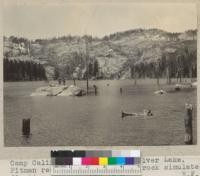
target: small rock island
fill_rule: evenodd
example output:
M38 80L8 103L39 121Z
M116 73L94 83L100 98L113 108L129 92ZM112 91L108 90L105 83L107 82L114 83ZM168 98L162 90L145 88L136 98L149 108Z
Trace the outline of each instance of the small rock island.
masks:
M86 95L86 91L83 89L77 86L73 85L68 86L66 85L58 85L50 84L50 85L38 88L38 89L29 96L81 96Z

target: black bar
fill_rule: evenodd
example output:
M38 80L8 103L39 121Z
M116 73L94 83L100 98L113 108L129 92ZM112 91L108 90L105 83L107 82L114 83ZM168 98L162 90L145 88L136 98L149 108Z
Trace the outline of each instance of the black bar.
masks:
M85 157L86 155L86 151L76 150L78 151L69 151L65 150L67 151L63 150L58 150L60 151L51 151L51 158L63 157L67 158L65 157Z
M55 158L54 164L57 165L72 165L73 163L73 159L70 157L65 158L67 157L57 157L59 158Z
M57 158L58 157L73 157L73 152L71 151L64 150L60 150L58 151L51 151L51 157Z

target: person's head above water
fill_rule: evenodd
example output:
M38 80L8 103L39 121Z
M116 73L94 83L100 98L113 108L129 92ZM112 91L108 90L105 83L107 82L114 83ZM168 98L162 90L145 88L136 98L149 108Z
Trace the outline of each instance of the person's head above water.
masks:
M153 112L152 114L151 110L145 109L144 110L143 109L144 115L149 116L153 116Z

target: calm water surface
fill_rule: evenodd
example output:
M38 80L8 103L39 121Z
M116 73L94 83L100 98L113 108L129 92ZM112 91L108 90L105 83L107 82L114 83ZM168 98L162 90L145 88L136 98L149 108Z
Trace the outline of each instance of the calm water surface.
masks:
M41 86L48 85L44 82L20 82L4 83L4 128L5 146L12 146L73 146L124 146L153 145L180 145L184 144L184 121L185 111L184 106L185 102L194 104L194 137L196 143L196 90L184 91L183 92L169 93L165 95L156 95L152 92L159 89L155 80L140 80L136 86L133 80L107 80L105 81L90 81L90 86L97 84L99 92L97 96L92 94L88 96L78 97L30 97L31 93ZM142 112L145 109L151 109L154 114L154 117L142 118L126 117L123 121L121 118L121 111L130 112ZM26 141L21 135L22 118L31 118L31 137ZM77 85L85 88L86 83L80 80ZM170 89L170 87L164 84L159 87L165 89ZM121 95L119 90L121 86L123 89L123 94ZM72 84L71 80L66 82L67 85ZM106 86L108 82L110 85Z

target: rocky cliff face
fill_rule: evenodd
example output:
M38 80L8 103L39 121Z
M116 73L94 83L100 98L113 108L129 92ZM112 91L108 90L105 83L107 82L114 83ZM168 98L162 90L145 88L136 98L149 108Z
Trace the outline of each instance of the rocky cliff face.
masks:
M106 36L100 39L89 36L77 37L79 36L70 36L48 39L40 39L32 41L27 39L11 37L4 37L4 56L10 59L33 60L44 65L50 76L53 74L53 69L60 63L67 65L72 72L78 65L83 71L85 68L84 66L85 62L86 48L88 49L89 61L90 63L94 59L98 60L99 64L99 72L103 73L106 78L116 74L121 73L123 77L128 77L129 68L130 64L145 62L149 63L154 62L158 59L161 58L163 53L171 51L182 52L186 47L190 50L196 50L197 46L197 30L190 30L183 33L171 33L157 29L136 29L134 30L120 32ZM87 47L85 41L87 41Z

